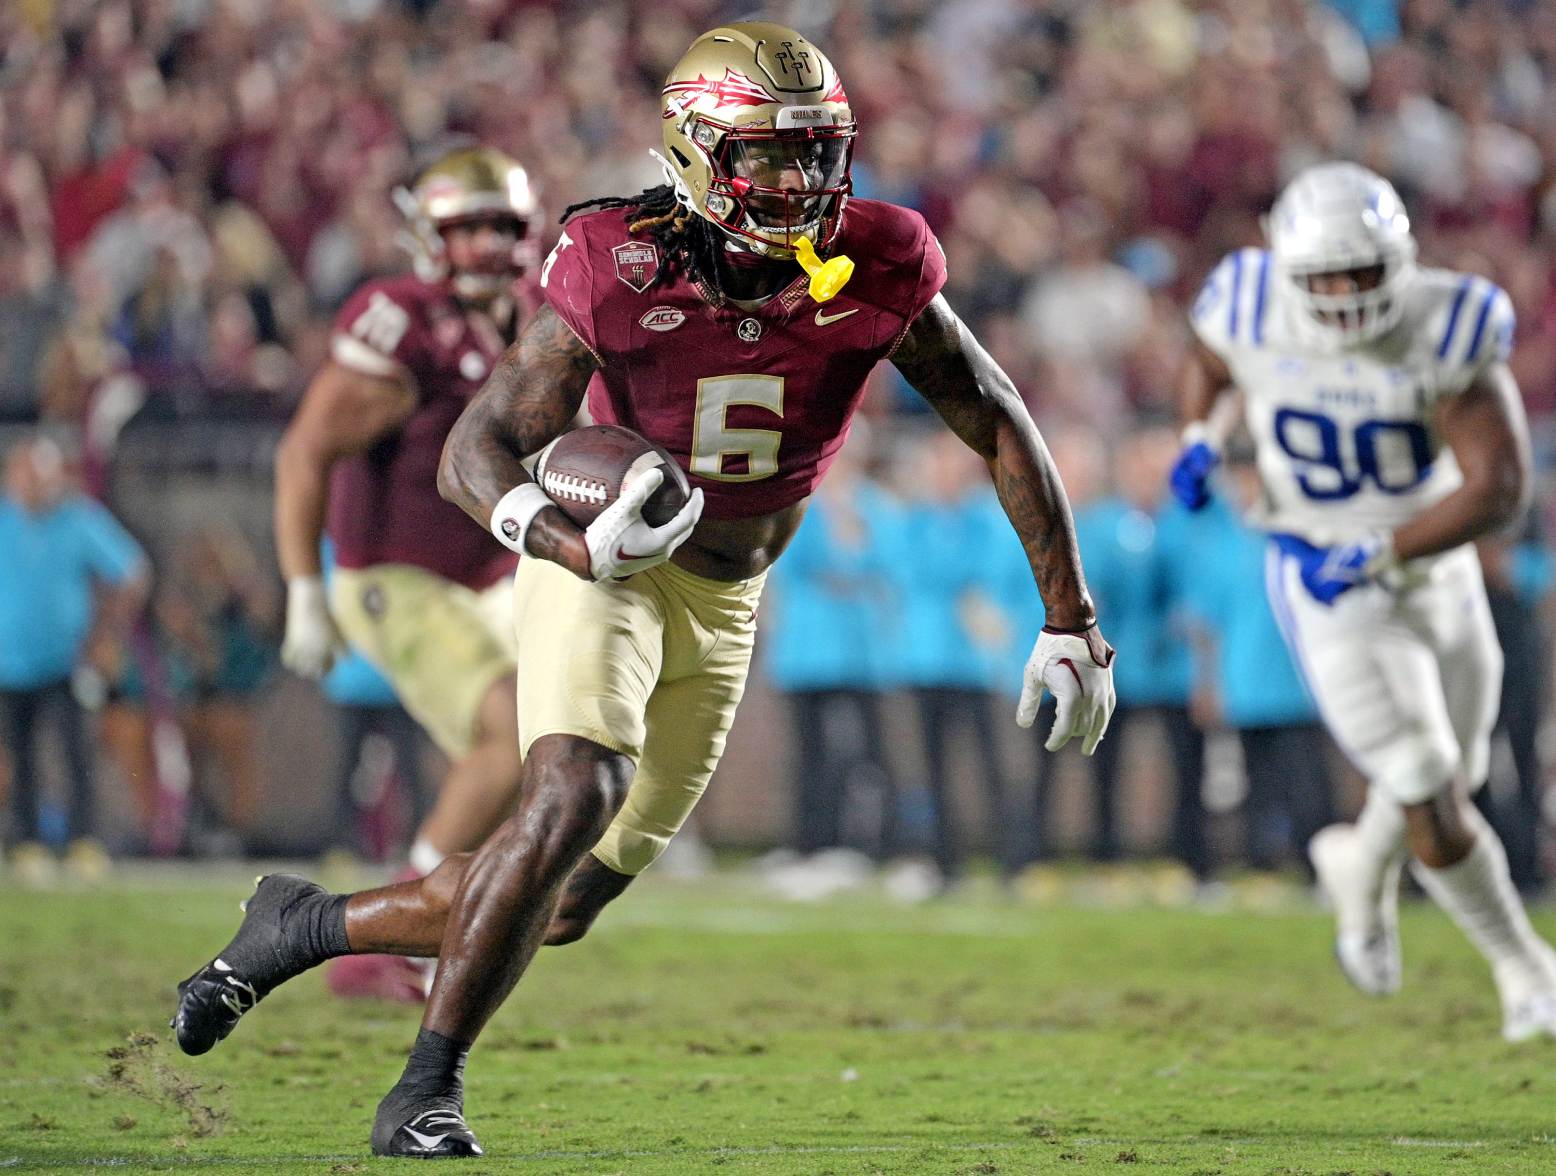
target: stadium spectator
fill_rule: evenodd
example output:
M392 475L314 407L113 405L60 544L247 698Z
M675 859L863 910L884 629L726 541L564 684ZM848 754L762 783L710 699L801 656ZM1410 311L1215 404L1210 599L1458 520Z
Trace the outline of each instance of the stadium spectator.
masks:
M1011 879L1023 862L996 725L995 672L1006 669L1004 654L1012 639L990 578L989 554L1011 531L981 462L953 433L938 431L917 441L908 460L910 494L891 538L886 565L900 604L900 627L890 651L889 679L910 693L918 712L920 740L933 813L933 854L942 885L955 885L964 875L967 850L960 835L951 759L960 740L975 766L969 776L982 794L987 816L985 840L1005 880ZM1022 632L1024 642L1036 629ZM1020 682L1019 674L1003 683Z
M1046 430L1046 438L1074 513L1082 556L1089 572L1091 556L1083 521L1108 491L1108 455L1102 436L1089 426L1077 425L1062 430ZM1031 860L1046 861L1056 857L1059 847L1052 820L1050 791L1057 756L1037 754L1033 769L1033 794L1027 855ZM1030 570L1023 554L1011 555L999 548L1000 575L1006 607L1019 633L1033 633L1043 624L1043 610L1030 585ZM1033 729L1038 730L1051 721L1055 703L1045 697ZM1026 651L1011 650L1009 666L1018 668Z
M186 688L179 716L195 772L195 793L204 811L197 814L221 829L196 830L194 836L226 845L260 834L262 800L258 724L254 700L276 671L277 604L273 578L262 572L254 552L236 530L211 524L186 535L179 545L180 559L158 599L156 610L170 661L178 668Z
M1232 503L1217 495L1206 509L1192 516L1185 513L1174 598L1193 625L1201 647L1196 716L1203 727L1225 726L1236 733L1243 755L1246 790L1244 802L1246 862L1259 871L1292 864L1311 874L1304 849L1312 835L1334 820L1333 788L1327 769L1329 740L1312 701L1295 668L1265 594L1257 588L1263 581L1267 539L1242 517L1257 502L1258 478L1250 461L1232 462L1223 481Z
M1487 597L1505 658L1497 729L1507 742L1512 771L1495 771L1475 799L1506 845L1511 880L1525 894L1539 893L1547 879L1541 852L1545 829L1545 776L1538 745L1548 694L1551 645L1546 606L1556 585L1556 569L1537 516L1532 516L1522 537L1486 539L1478 545L1486 581Z
M0 511L0 667L0 736L12 763L12 824L7 842L11 867L23 879L38 880L50 873L51 853L69 842L68 862L85 875L99 873L107 861L96 839L96 794L92 755L86 740L81 701L100 702L104 675L110 671L119 643L144 599L149 569L140 548L104 508L72 490L60 448L50 440L33 437L14 445L5 456ZM41 733L52 725L63 748L67 795L64 825L46 831L42 806L43 780L36 752Z
M1122 855L1119 805L1124 749L1134 733L1153 722L1160 726L1167 742L1173 809L1170 849L1200 882L1207 881L1213 872L1205 837L1205 813L1201 799L1203 736L1189 714L1193 659L1175 615L1175 588L1182 577L1201 574L1181 536L1186 522L1180 508L1165 499L1166 473L1177 453L1178 441L1171 429L1150 424L1137 430L1120 445L1114 457L1114 494L1077 510L1076 524L1089 583L1100 614L1106 614L1132 654L1129 667L1121 659L1114 676L1119 701L1110 731L1092 760L1096 813L1091 855L1099 861L1114 861Z
M896 606L888 574L889 536L898 525L899 508L890 495L866 477L860 465L861 451L868 443L859 429L837 458L784 557L772 572L764 608L774 617L764 649L767 677L786 699L793 733L793 825L789 846L804 856L849 844L849 812L863 813L867 796L876 814L865 843L873 857L883 860L895 851L898 795L887 750L879 693L887 650L896 642Z

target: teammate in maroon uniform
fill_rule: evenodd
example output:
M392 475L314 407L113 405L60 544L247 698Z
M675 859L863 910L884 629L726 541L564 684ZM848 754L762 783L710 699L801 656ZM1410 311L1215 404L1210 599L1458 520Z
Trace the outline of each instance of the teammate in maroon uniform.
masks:
M277 453L276 534L289 597L282 660L297 673L316 678L326 672L343 636L387 674L407 707L454 763L436 805L419 831L410 857L415 873L428 874L447 854L474 848L505 814L518 780L510 583L516 557L474 529L435 492L436 467L446 435L533 307L534 202L522 167L499 152L477 148L454 151L435 162L400 199L410 215L417 273L370 281L355 292L337 316L330 360L315 378ZM381 995L420 1000L425 980L418 966L400 957L363 956L331 968L330 985L345 995ZM320 574L320 535L326 524L338 566L327 596ZM530 289L517 284L528 270Z
M990 467L1003 504L1027 551L1048 618L1027 667L1017 721L1030 725L1045 685L1059 703L1050 749L1077 735L1088 753L1102 736L1112 709L1111 650L1098 632L1063 491L1041 440L1011 384L937 294L945 276L940 248L916 212L847 197L854 119L831 63L799 34L774 24L727 25L698 39L669 77L663 110L668 184L572 219L540 274L547 301L450 434L439 475L443 492L526 558L515 579L523 781L518 810L474 855L449 859L426 882L338 897L288 875L264 879L232 944L180 988L179 1042L193 1053L211 1047L269 988L333 953L379 949L440 955L440 968L404 1075L379 1105L371 1139L378 1154L439 1156L481 1153L463 1117L463 1069L468 1048L531 961L578 862L601 878L629 879L655 858L692 809L719 758L749 664L761 579L797 529L808 495L843 442L865 378L878 360L890 359ZM640 509L663 479L658 469L639 476L586 530L573 525L547 499L520 462L565 430L587 392L595 420L620 422L665 447L692 477L693 495L675 519L650 527ZM838 295L836 278L822 260L858 267Z

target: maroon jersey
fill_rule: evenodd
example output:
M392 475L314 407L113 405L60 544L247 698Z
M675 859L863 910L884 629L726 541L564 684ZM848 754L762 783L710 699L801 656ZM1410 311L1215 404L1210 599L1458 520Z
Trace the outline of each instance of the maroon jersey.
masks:
M358 568L387 563L411 564L472 588L484 588L514 569L516 557L439 495L435 481L441 452L451 427L483 383L507 343L484 315L465 311L444 284L403 276L366 282L347 302L336 319L331 356L344 366L372 376L401 379L417 393L417 408L400 429L364 452L338 461L332 473L327 527L341 567Z
M629 236L621 210L604 210L573 218L540 273L541 287L552 307L594 354L602 369L590 386L588 407L594 422L627 426L668 450L705 494L705 517L723 519L762 515L794 504L810 494L842 445L871 369L895 350L910 324L945 283L945 261L937 242L919 213L883 202L850 199L832 253L852 257L857 269L839 295L822 305L811 299L803 276L758 309L744 309L679 276L667 284L649 287L660 258L657 246L646 236Z

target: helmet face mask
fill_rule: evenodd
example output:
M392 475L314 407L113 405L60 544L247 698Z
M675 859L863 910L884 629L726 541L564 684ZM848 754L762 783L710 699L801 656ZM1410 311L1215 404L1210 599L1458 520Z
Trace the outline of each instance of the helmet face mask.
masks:
M850 175L854 132L852 128L811 128L789 131L730 131L722 137L705 201L706 217L738 241L761 247L792 251L795 241L803 235L815 244L828 243L835 234L843 201L851 190Z
M460 296L475 300L488 299L506 292L531 264L535 243L529 239L530 221L502 212L486 212L449 221L440 226L439 235L443 243L443 256L451 285Z
M663 90L664 162L684 204L722 231L731 247L768 257L790 258L801 236L822 250L836 237L851 184L850 172L856 127L845 94L830 62L798 33L778 25L755 22L717 28L699 38L672 71Z
M1306 322L1316 342L1342 348L1362 345L1388 332L1403 314L1403 294L1415 275L1416 247L1402 203L1387 180L1353 163L1331 163L1311 168L1299 175L1283 193L1264 223L1277 271L1304 310Z
M1335 331L1344 339L1363 339L1372 337L1391 324L1390 316L1394 308L1392 292L1383 287L1389 268L1381 262L1342 270L1304 273L1296 270L1292 275L1309 311L1323 327Z
M538 208L524 168L506 154L490 148L465 148L447 154L424 170L411 189L398 188L393 196L409 222L401 241L411 253L417 274L427 281L448 281L460 297L484 301L504 292L537 261L537 248L530 229ZM478 256L468 262L451 258L446 235L456 228L488 224L512 227L512 245L502 257ZM467 254L479 250L479 246L454 251Z

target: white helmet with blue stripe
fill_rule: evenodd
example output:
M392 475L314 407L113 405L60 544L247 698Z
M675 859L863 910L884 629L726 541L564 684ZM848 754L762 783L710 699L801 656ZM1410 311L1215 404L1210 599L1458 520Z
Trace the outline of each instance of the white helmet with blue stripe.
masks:
M1305 310L1316 337L1333 345L1352 346L1377 338L1397 323L1404 309L1404 289L1415 276L1416 245L1403 204L1392 185L1385 178L1352 162L1330 162L1305 169L1287 186L1264 221L1277 276Z

